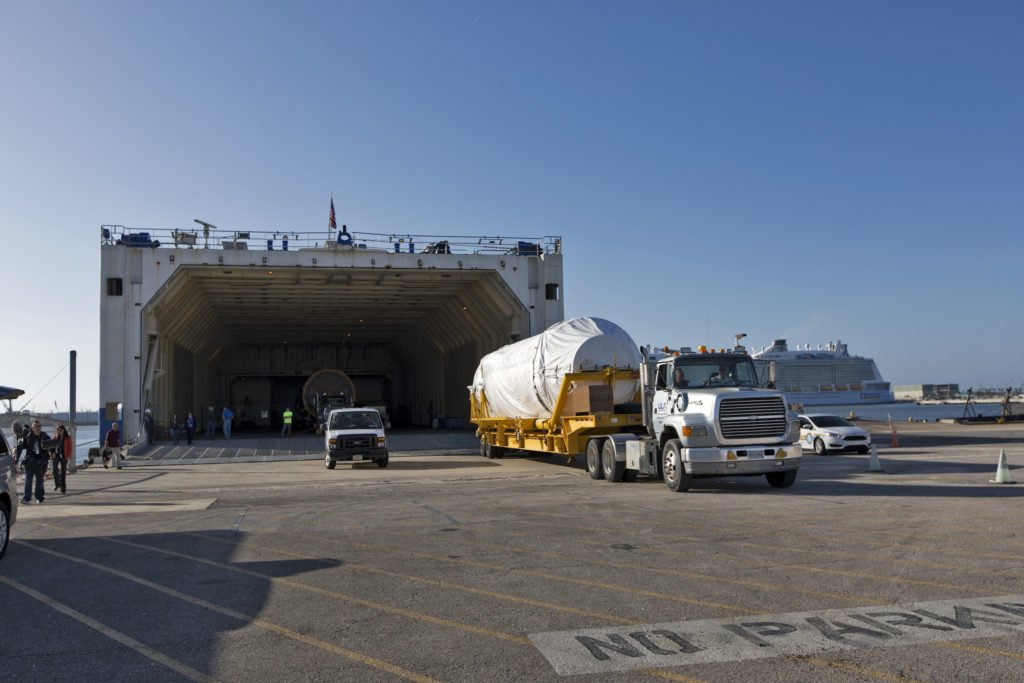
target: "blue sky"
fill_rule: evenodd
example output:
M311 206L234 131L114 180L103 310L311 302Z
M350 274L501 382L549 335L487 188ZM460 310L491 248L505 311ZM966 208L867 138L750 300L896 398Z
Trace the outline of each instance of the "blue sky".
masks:
M457 234L561 235L564 240L566 314L604 316L622 325L640 343L726 346L737 331L758 347L781 335L794 344L844 340L853 352L873 357L892 383L956 382L964 386L1024 385L1022 289L1024 190L1024 40L1021 2L666 2L524 1L206 2L6 0L0 7L0 260L7 282L7 331L0 338L0 383L25 388L39 410L67 404L66 374L42 389L75 348L79 353L79 405L98 404L99 226L104 223L171 229L203 217L223 228L323 230L331 191L341 222L358 231Z

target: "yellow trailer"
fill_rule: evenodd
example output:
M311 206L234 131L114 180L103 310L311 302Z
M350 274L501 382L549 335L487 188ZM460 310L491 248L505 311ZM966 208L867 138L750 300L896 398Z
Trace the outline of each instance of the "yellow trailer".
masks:
M518 449L565 456L570 461L577 455L586 454L589 438L627 433L639 433L644 431L643 417L638 403L636 413L597 412L590 414L563 415L573 384L603 383L613 387L616 380L636 380L640 376L636 370L607 368L565 374L551 417L545 418L530 416L501 416L491 415L484 390L478 398L470 390L471 410L470 421L477 425L476 433L480 441L481 456L492 458L502 458L506 449ZM633 401L640 401L639 391Z

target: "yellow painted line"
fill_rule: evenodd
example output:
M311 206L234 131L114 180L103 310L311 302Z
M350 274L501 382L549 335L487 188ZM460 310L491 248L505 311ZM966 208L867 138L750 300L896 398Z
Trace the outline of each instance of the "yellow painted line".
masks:
M1024 660L1024 654L982 648L945 641L941 641L933 644L983 654L1001 656Z
M903 683L919 683L917 680L895 674L870 670L844 663L809 656L795 655L787 655L787 659L792 661L805 662L829 668L838 669L865 676L890 681L897 681Z
M333 539L306 535L295 532L284 532L267 529L256 529L260 532L285 536L292 538L301 538L334 544L346 545L439 561L449 563L488 569L583 585L678 602L718 608L748 614L766 614L766 612L727 604L705 601L649 591L632 587L619 586L570 577L514 568L462 559L430 554L390 547L345 540Z
M215 679L138 641L123 633L109 627L86 615L10 578L0 575L0 582L31 597L40 602L138 653L143 656L172 670L193 681L208 683L213 683Z
M435 679L410 671L396 665L353 651L338 647L330 643L308 636L271 622L220 606L147 580L129 573L42 547L33 542L20 541L35 550L123 578L178 599L264 629L369 666L421 683L438 683ZM143 545L126 542L120 542L126 545L146 549ZM239 570L245 573L267 578L254 572ZM97 537L106 540L114 540L103 537ZM9 581L0 576L0 580Z
M645 622L624 618L614 615L592 612L576 608L521 597L457 584L384 570L366 565L345 563L344 568L368 572L441 587L549 609L594 618L603 619L619 623L640 625ZM313 560L321 560L323 558L315 557L260 545L246 541L237 541L194 533L186 533L186 535L226 544L236 547L250 548L292 557Z

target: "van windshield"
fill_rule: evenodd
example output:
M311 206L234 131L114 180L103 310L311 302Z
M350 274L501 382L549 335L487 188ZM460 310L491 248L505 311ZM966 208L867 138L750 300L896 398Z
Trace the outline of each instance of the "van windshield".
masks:
M328 429L335 430L364 429L382 429L382 424L380 416L376 411L358 411L356 412L336 412L330 415L330 423Z

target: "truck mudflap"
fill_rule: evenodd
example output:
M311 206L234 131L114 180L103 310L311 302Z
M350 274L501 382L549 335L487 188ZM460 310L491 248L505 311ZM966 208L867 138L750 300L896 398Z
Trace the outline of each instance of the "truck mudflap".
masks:
M799 469L802 459L802 450L799 444L787 444L783 446L745 446L737 448L687 448L683 450L684 466L687 473L693 476L759 475L775 472Z

